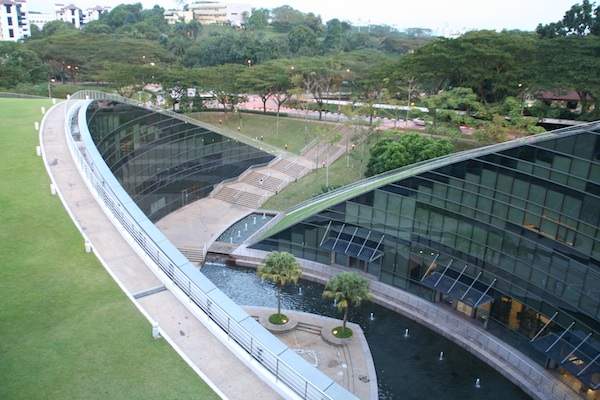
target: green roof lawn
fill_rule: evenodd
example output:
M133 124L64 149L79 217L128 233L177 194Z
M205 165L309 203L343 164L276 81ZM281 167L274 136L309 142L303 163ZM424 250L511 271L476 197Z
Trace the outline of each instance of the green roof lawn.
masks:
M210 400L219 398L192 370L165 341L152 339L150 325L93 256L84 252L82 238L63 208L59 198L50 195L49 180L41 159L34 154L39 137L34 130L34 121L41 121L40 106L51 106L48 100L0 99L0 399L195 399Z

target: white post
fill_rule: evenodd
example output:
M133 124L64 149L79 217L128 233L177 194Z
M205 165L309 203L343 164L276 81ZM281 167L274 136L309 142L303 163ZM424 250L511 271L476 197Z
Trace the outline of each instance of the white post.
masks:
M45 114L46 110L44 106L42 106L41 109L41 113L42 115Z
M52 104L55 105L56 104L56 100L54 97L52 100Z
M50 185L51 194L54 195L58 194L57 193L57 191L55 186L52 182Z
M42 154L41 153L41 148L40 146L36 146L36 154L39 158Z
M71 96L70 94L67 94L67 100L70 100Z
M39 131L39 122L36 121L34 124L34 126L36 131Z
M85 240L84 245L86 254L87 253L91 253L92 251L92 244L87 240Z
M152 326L152 336L154 339L158 339L162 336L160 334L159 326L157 323L153 323Z

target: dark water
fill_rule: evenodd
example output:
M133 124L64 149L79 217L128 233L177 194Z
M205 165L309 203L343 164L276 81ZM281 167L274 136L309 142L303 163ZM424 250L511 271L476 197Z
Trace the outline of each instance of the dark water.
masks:
M496 400L521 400L530 399L527 395L486 364L443 337L403 316L372 303L368 303L351 313L350 320L360 325L364 331L372 353L377 374L380 400L415 400L432 399L467 400L475 399ZM238 304L276 307L276 291L273 285L258 278L254 270L228 267L216 264L207 264L201 271ZM323 286L309 281L301 281L298 286L286 288L282 303L284 308L309 312L334 317L339 317L332 303L321 299ZM474 387L476 378L481 378L481 388ZM439 362L439 354L444 351L444 360ZM409 329L409 338L404 337L405 329ZM369 319L371 311L374 315L374 321Z

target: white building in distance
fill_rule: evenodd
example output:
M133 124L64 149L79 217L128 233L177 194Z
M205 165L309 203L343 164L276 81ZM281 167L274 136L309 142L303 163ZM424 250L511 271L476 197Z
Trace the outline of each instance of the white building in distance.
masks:
M5 41L18 41L26 38L30 36L30 28L28 16L26 0L0 0L0 40Z
M240 26L243 24L243 16L245 12L251 12L251 6L243 4L226 4L222 2L211 0L196 0L185 6L183 10L176 10L174 9L165 11L165 18L169 24L175 24L180 22L184 23L188 23L194 20L203 25L209 25L214 24Z
M72 4L67 5L55 3L56 20L61 20L65 22L73 24L75 28L80 29L85 23L84 18L84 14L82 9Z

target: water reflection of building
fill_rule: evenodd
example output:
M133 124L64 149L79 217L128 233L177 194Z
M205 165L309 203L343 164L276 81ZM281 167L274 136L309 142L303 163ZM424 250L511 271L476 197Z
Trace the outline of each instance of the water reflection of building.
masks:
M583 388L593 391L600 388L600 186L600 123L555 132L461 153L394 172L353 187L343 188L290 211L267 231L253 248L270 251L289 251L301 258L361 271L382 282L418 295L463 314L549 368L558 369Z

